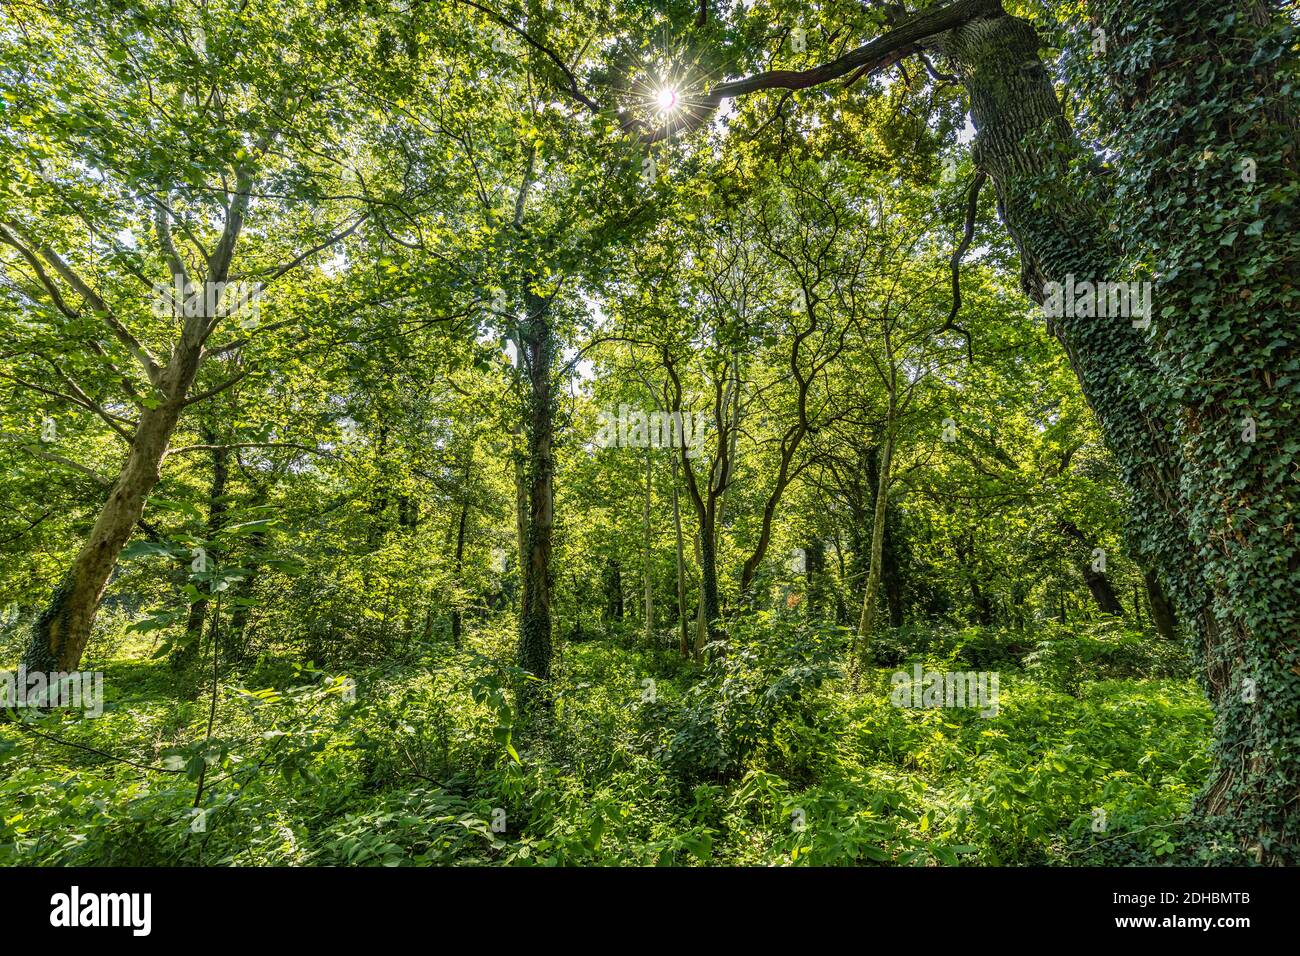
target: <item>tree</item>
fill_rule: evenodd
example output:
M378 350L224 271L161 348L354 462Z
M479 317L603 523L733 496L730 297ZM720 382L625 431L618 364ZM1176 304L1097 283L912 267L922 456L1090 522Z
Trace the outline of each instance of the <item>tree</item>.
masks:
M247 336L211 345L218 330L251 320L252 300L356 229L366 216L351 199L334 204L341 219L300 222L276 200L261 201L276 176L304 197L321 171L313 156L319 123L344 116L321 96L322 78L274 47L301 48L320 35L320 24L216 13L157 23L142 9L131 24L100 24L96 31L82 32L80 6L67 3L41 15L42 35L67 44L32 42L8 55L24 58L5 71L11 95L27 115L68 133L57 140L10 139L4 161L25 173L5 185L0 241L12 255L5 268L22 276L21 298L39 304L48 322L81 339L97 375L111 380L116 393L110 401L96 401L75 380L66 381L68 403L93 412L127 447L97 519L36 623L26 661L36 670L74 670L81 657L106 583L158 480L173 432L187 408L225 389L235 378L193 395L190 390L204 365L241 348ZM250 215L260 231L286 227L297 242L273 244L250 257L245 269L258 283L228 286ZM127 30L144 32L149 67L134 58ZM98 57L70 55L72 30ZM173 155L190 157L181 180ZM275 261L285 244L291 251L285 260Z

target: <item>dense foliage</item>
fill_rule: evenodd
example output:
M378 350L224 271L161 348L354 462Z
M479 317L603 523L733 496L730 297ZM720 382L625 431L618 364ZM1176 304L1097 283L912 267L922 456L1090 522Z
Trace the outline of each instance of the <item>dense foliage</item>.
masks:
M716 3L258 2L22 0L0 11L0 673L103 674L95 707L8 706L0 710L0 863L8 865L859 864L1295 863L1299 820L1299 436L1296 13L1253 2ZM1123 313L1052 305L1076 280L1098 296L1122 283Z

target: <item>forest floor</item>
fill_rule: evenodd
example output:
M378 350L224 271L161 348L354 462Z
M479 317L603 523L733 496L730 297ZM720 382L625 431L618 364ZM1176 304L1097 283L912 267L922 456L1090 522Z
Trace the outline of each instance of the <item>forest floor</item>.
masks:
M244 669L220 675L214 712L209 662L179 674L140 637L111 642L93 667L104 673L103 715L99 717L11 710L0 728L0 864L165 865L276 865L597 864L609 865L1028 864L1158 863L1179 861L1181 819L1207 774L1212 713L1177 651L1118 628L1083 624L1036 635L971 629L899 634L877 648L878 666L855 692L836 664L846 658L845 633L758 614L751 625L733 632L727 656L707 666L683 661L667 649L638 648L631 632L562 646L549 689L551 706L523 727L512 705L512 621L502 617L469 630L465 647L412 646L398 664L319 670L267 653ZM996 708L898 706L895 673L924 670L998 673Z

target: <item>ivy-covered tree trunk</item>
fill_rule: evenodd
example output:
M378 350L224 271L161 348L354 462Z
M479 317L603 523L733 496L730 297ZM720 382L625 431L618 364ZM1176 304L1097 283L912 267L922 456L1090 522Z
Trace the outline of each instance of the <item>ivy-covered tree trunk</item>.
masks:
M518 654L519 666L542 681L550 678L552 647L551 590L552 585L551 562L553 518L553 475L554 403L552 389L553 332L547 319L547 302L528 289L523 296L527 312L523 343L527 356L527 457L528 515ZM521 688L521 704L535 696Z
M900 524L898 507L890 500L886 505L881 558L882 584L891 627L900 627L904 624L903 570L901 557L905 550ZM871 490L873 507L879 480L880 445L870 446L866 458L866 473L868 486Z
M1161 637L1171 641L1177 638L1175 612L1158 579L1153 571L1144 571L1144 581L1153 624Z
M721 636L718 624L720 617L720 606L717 571L717 558L716 513L714 500L710 499L706 505L700 531L701 564L700 625L697 630L696 651L697 656L702 656L708 643L713 643Z
M1296 162L1296 127L1267 71L1286 44L1263 41L1261 5L1142 0L1090 5L1108 43L1100 69L1121 101L1115 179L1104 184L1114 207L1087 186L1102 173L1073 137L1040 59L1036 33L1027 22L994 11L944 34L941 45L967 85L975 127L974 160L995 182L1001 216L1022 255L1022 285L1040 303L1048 282L1157 280L1150 332L1134 328L1131 318L1069 314L1051 321L1132 493L1132 536L1143 561L1157 568L1188 631L1216 712L1215 770L1198 804L1208 838L1263 862L1297 862L1300 818L1300 657L1295 638L1300 622L1300 563L1294 527L1297 411ZM1154 266L1153 277L1133 275L1127 263L1142 260ZM1138 236L1134 248L1118 249L1116 236Z
M1158 333L1151 347L1170 399L1170 421L1183 461L1180 490L1189 525L1192 558L1209 595L1210 623L1193 643L1216 711L1215 771L1200 803L1211 829L1262 862L1300 862L1300 549L1295 526L1300 484L1295 473L1300 455L1300 324L1300 235L1300 132L1297 128L1295 31L1276 5L1249 0L1182 3L1160 0L1114 3L1090 3L1089 12L1111 40L1103 68L1109 87L1126 105L1116 133L1126 145L1117 185L1118 225L1160 275Z

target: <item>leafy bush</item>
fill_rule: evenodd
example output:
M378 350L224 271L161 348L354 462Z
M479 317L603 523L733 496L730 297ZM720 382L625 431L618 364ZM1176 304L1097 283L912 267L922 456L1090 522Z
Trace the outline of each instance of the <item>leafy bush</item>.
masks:
M673 719L677 728L660 753L665 765L687 784L736 776L747 759L761 749L783 751L791 769L808 771L799 758L806 748L782 746L781 728L798 737L800 728L823 727L829 719L829 698L820 692L827 680L841 674L836 660L842 656L843 636L838 629L809 627L792 619L761 612L734 621L724 653L709 664L703 678L688 691L679 716Z
M958 626L948 623L909 625L881 633L873 645L873 659L879 666L898 667L922 656L942 661L956 669L990 669L1019 666L1033 646L1033 639L1026 632L1014 629L972 626Z
M1050 621L1043 625L1045 633L1025 660L1027 671L1073 694L1077 694L1084 681L1145 677L1156 678L1189 677L1191 668L1190 659L1182 645L1156 639L1127 627L1122 621L1107 619L1096 622L1061 625Z

